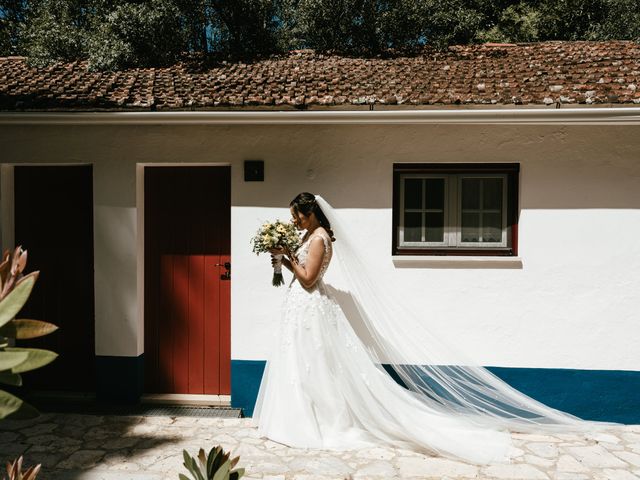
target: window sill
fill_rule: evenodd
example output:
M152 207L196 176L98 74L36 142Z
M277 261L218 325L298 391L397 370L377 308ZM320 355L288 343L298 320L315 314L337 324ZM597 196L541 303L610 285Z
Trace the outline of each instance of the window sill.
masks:
M413 255L399 255L391 257L396 268L440 268L463 269L522 269L523 265L521 257L507 256L463 256L427 255L423 256Z

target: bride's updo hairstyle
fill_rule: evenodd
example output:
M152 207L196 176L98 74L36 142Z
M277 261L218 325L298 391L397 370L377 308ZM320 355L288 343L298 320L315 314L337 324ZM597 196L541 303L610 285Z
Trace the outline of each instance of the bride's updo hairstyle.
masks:
M308 192L304 192L299 194L291 201L290 205L296 214L301 212L306 218L312 213L314 213L320 224L328 233L332 242L335 242L334 234L331 228L330 223L318 204L315 199L315 195Z

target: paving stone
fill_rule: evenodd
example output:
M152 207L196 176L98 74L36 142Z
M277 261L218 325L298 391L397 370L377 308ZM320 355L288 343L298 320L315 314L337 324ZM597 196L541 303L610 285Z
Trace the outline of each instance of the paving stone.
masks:
M639 467L640 467L640 454L624 451L620 451L622 452L614 452L615 455L634 466Z
M597 433L593 434L590 434L586 436L589 439L594 440L598 442L617 443L620 443L620 438L610 433Z
M392 464L388 462L384 461L374 461L369 463L364 466L357 469L352 477L360 479L372 477L379 477L390 478L396 476L396 471Z
M395 454L392 450L383 448L373 448L371 449L366 449L360 450L355 454L359 458L377 460L389 460L395 457Z
M410 477L434 477L448 475L461 478L476 478L478 471L478 467L473 465L442 458L416 457L402 457L397 460L398 473L401 478Z
M312 474L325 475L331 475L336 476L340 475L345 476L353 472L353 469L345 462L338 458L332 457L326 458L297 458L288 463L288 467L293 471L305 471Z
M515 464L509 465L506 464L502 465L493 465L483 469L483 474L500 479L517 480L539 480L549 479L548 475L533 466L525 464Z
M97 465L98 461L104 457L106 451L100 450L80 450L75 452L69 457L58 464L56 468L63 469L88 469Z
M529 442L549 442L554 443L562 441L555 436L547 435L534 434L522 433L512 433L512 438L516 439L520 439Z
M572 456L585 465L589 467L625 467L628 465L619 459L599 445L593 445L595 446L575 447L567 447L567 450Z
M0 432L0 445L16 441L20 437L17 433L9 431L5 431L7 432Z
M28 428L26 428L21 430L20 433L25 436L34 436L44 434L48 434L57 429L58 425L54 423L41 423Z
M525 455L524 459L526 463L528 463L537 466L546 467L544 468L549 467L553 465L555 461L548 459L547 459L533 455Z
M562 455L558 460L556 469L560 472L587 472L588 470L583 464L579 462L574 458L568 455Z
M635 433L631 432L625 432L621 434L622 438L627 442L632 443L640 443L640 432Z
M43 478L58 480L144 480L177 479L179 473L186 473L182 457L183 448L194 456L201 447L208 451L211 447L221 444L234 456L240 455L239 467L246 468L246 478L281 480L329 480L385 480L397 478L464 480L471 478L501 480L534 480L538 479L579 480L593 479L619 480L640 479L640 429L631 429L626 426L586 435L572 433L536 434L513 433L513 445L510 451L511 464L497 464L478 466L404 449L380 446L350 451L297 449L260 437L248 419L199 419L192 417L108 417L84 415L59 414L42 418L37 422L12 423L6 428L0 423L0 462L14 458L26 451L25 463L43 463Z
M553 476L553 480L587 480L591 477L585 474L571 472L571 473L564 472L560 472Z
M601 472L596 472L594 478L594 479L599 480L638 480L638 477L627 470L619 469L605 469Z
M540 457L549 458L553 458L557 457L558 453L558 449L556 445L551 443L544 443L532 442L527 445L527 449L536 455Z

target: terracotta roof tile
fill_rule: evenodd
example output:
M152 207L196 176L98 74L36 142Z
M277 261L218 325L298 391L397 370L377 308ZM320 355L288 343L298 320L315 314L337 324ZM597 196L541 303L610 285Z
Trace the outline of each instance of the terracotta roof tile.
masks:
M306 107L374 104L389 105L461 105L555 104L640 103L640 44L626 41L603 42L548 42L528 44L489 44L451 47L443 52L428 50L417 56L363 59L320 54L305 49L251 63L222 62L210 68L199 65L197 60L186 61L167 68L138 68L114 72L88 72L86 61L57 64L42 68L30 68L23 57L0 57L0 109L68 110L83 109L199 109L233 107Z

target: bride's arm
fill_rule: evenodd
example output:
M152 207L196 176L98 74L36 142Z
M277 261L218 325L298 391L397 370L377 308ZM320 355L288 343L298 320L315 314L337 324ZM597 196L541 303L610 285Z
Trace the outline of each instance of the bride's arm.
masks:
M300 265L294 255L290 255L290 263L294 274L302 286L306 288L310 288L316 283L321 269L324 252L324 243L323 239L319 237L316 237L311 240L308 252L305 266Z

